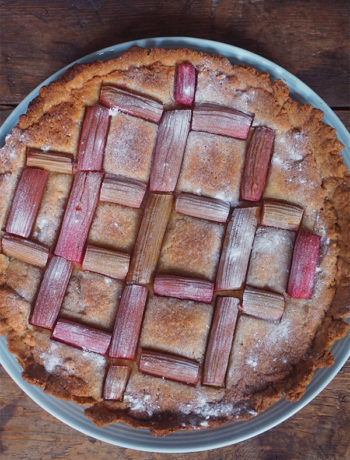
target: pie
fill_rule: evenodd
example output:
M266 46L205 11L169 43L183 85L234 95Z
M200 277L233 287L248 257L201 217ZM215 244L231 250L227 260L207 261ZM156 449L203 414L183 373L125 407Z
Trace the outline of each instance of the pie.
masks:
M23 368L23 378L57 397L87 405L84 414L99 426L117 422L150 429L154 435L164 435L177 430L196 430L253 417L282 397L293 402L302 396L316 369L333 364L330 345L347 333L350 295L350 183L335 130L322 122L322 111L292 100L285 84L251 68L231 64L227 59L189 50L144 49L133 47L116 59L71 67L60 79L41 89L0 150L0 206L1 232L0 276L0 332L7 335L8 346Z

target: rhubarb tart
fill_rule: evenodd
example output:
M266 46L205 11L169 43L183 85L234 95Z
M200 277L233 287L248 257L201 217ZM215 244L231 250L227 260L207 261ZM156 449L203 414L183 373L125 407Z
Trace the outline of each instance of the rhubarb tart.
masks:
M0 150L0 332L7 335L8 347L23 367L23 378L57 397L85 405L85 415L100 427L117 421L151 430L154 435L165 435L173 431L210 428L230 421L249 419L283 397L292 402L301 397L317 368L333 365L330 345L347 333L350 291L350 181L340 153L342 148L334 129L322 122L322 111L291 99L286 84L252 68L232 64L226 59L189 50L144 49L133 47L116 59L71 67L62 78L41 89Z

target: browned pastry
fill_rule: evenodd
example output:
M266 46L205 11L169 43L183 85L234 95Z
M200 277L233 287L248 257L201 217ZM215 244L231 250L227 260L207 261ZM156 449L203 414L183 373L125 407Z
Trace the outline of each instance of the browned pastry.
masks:
M301 397L315 370L334 363L329 346L349 330L343 319L350 311L350 179L339 153L342 147L333 129L322 122L322 111L293 101L285 84L248 67L233 65L226 59L189 50L144 49L133 47L116 59L71 67L59 80L42 89L0 149L0 212L1 234L0 275L0 333L7 334L8 346L23 368L23 378L58 397L89 405L84 413L99 426L120 421L136 427L149 428L154 435L165 435L173 431L209 428L234 420L251 418L282 397L293 402Z

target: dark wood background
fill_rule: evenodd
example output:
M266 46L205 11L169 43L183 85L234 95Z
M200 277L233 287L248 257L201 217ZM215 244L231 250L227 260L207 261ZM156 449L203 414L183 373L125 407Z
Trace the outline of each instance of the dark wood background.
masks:
M191 36L222 41L253 51L275 62L299 77L322 97L336 112L348 128L350 127L350 7L348 0L141 0L134 1L122 0L22 0L18 1L0 0L0 124L29 92L50 75L72 61L101 48L137 38L161 36ZM329 386L310 404L292 418L273 430L240 444L208 452L184 455L169 455L141 453L108 445L77 432L47 414L25 395L0 367L0 459L103 459L107 458L148 460L183 459L247 459L350 459L350 391L349 387L350 367L349 362Z

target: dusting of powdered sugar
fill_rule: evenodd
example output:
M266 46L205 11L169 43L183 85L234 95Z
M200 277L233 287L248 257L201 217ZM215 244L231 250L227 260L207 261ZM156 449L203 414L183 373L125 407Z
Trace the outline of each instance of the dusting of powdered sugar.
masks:
M207 426L205 422L206 421L212 418L219 418L233 416L237 418L241 415L243 408L240 406L238 406L234 403L226 401L208 401L205 395L199 393L196 398L189 404L179 404L177 407L180 412L184 415L196 415L205 420L201 422L201 426Z
M227 193L224 191L220 191L213 194L213 197L219 200L223 201L227 201ZM237 202L234 202L234 205L237 205Z
M51 223L44 217L39 216L36 223L34 232L33 233L34 238L38 238L39 239L41 235L46 233L47 229L53 224Z
M283 136L279 137L279 142L283 149L284 153L286 153L286 159L294 161L302 161L304 157L303 153L307 153L308 140L308 136L302 132L296 131L294 132L290 132Z
M256 233L253 249L253 253L268 254L275 254L278 248L284 248L291 247L293 243L291 239L291 233L286 230L276 229L269 227L267 228L263 227L259 227Z
M290 338L290 332L292 329L293 325L290 319L283 317L281 323L277 325L266 334L262 336L258 332L252 333L252 338L255 338L255 343L249 351L249 353L245 361L246 365L256 371L261 357L265 363L267 356L278 355L277 351L279 350L283 351ZM287 364L287 358L283 357L282 362L283 364ZM275 362L280 358L273 357L271 362Z
M96 366L102 369L105 366L106 360L102 355L92 352L88 351L89 350L84 350L82 353L83 358L87 361L93 362Z
M275 153L274 153L272 157L272 164L278 166L282 167L284 163L283 159Z
M85 361L85 364L92 363L96 366L96 376L99 372L103 372L106 360L103 356L89 351L72 350L67 354L65 349L65 345L54 341L50 341L48 349L47 349L39 355L40 360L48 373L54 373L57 367L59 367L61 372L63 371L66 373L70 374L74 373L74 364L72 367L72 362L79 362L79 365L85 366L81 361Z
M320 217L320 213L318 212L316 216L315 223L315 225L317 229L317 233L320 234L321 238L321 245L325 245L324 244L328 245L331 239L327 238L327 231L325 226L321 221Z
M64 368L64 360L61 358L57 356L53 356L53 355L46 353L44 353L40 355L40 359L41 359L46 371L49 373L53 373L55 370L57 366Z
M119 109L116 107L111 108L109 110L109 114L110 116L114 116L118 114L119 113L120 113Z
M140 397L136 397L129 393L125 393L123 398L124 402L129 403L131 410L137 412L147 412L148 416L152 416L154 411L160 409L160 406L156 404L152 401L151 395L145 394Z
M59 356L58 352L59 350L59 344L56 343L52 341L50 341L48 350L47 350L39 355L40 358L45 369L48 373L53 373L55 370L57 366L58 366L65 369L69 371L70 370L66 368L65 363L63 358Z
M284 316L279 324L275 327L273 331L263 338L265 345L268 350L273 346L279 345L283 345L289 341L290 335L290 331L293 327L292 321Z
M247 360L246 359L246 364L250 366L255 369L256 368L258 364L258 360L256 356L255 357L253 356L249 356Z
M303 161L309 150L308 147L309 142L308 137L304 132L294 131L290 131L275 139L275 147L272 159L272 165L279 167L281 169L288 170L292 167L294 169L297 164L297 170L300 174L304 168ZM305 183L304 179L300 177L300 183Z

